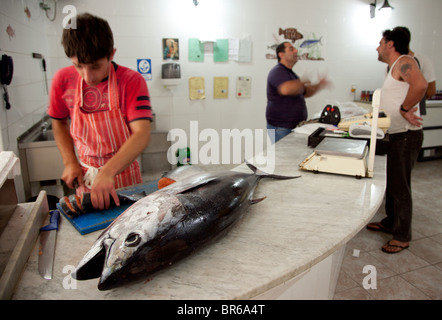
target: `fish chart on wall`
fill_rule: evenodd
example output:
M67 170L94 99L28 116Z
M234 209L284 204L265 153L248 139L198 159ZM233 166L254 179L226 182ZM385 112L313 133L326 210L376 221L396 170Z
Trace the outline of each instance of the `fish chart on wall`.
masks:
M322 41L322 36L318 37L314 32L299 31L299 29L292 27L284 29L279 27L278 34L272 33L273 40L272 38L273 43L267 45L268 53L266 53L266 59L277 59L275 50L277 46L281 43L285 41L291 41L294 47L298 50L298 54L299 60L313 60L320 61L325 59L322 56L322 50L323 46Z

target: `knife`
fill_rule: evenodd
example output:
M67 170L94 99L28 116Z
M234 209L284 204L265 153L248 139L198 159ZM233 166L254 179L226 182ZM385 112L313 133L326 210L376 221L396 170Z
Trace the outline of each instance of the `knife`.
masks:
M50 223L40 229L40 243L39 254L38 269L41 276L45 279L52 279L52 275L54 256L55 252L56 234L58 227L60 214L58 210L54 210L50 212Z
M76 192L79 187L78 179L76 177L73 181L73 185L75 190L75 194Z

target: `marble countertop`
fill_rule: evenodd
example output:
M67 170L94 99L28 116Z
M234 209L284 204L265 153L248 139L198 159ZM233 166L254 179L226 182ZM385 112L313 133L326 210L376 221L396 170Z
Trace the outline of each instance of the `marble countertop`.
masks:
M373 178L358 179L349 176L301 171L298 166L313 150L307 146L307 136L292 133L277 143L275 149L275 174L286 175L301 175L301 178L290 180L262 180L256 189L255 198L268 197L263 201L252 205L245 217L237 223L227 235L185 259L153 275L146 280L108 291L97 290L98 279L83 281L72 280L70 274L100 234L100 230L82 237L66 219L62 219L57 237L56 253L52 280L43 280L37 272L38 245L32 250L26 269L14 292L13 299L184 299L188 300L207 299L250 299L275 287L307 270L333 253L357 234L374 215L382 202L385 189L386 156L376 156ZM251 172L244 164L233 170Z

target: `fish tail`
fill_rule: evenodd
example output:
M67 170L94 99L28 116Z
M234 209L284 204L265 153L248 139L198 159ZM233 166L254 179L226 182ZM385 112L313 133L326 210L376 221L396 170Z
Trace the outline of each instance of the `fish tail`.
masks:
M282 180L298 178L301 176L286 176L270 174L263 171L259 169L252 164L246 161L246 165L253 171L255 175L259 176L261 178L269 178Z
M279 28L279 35L283 34L284 32L285 31L281 28Z

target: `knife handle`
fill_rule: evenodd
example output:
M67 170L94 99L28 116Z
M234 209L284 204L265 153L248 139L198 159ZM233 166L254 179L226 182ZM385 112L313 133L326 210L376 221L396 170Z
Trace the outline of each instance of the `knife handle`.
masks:
M47 225L41 228L40 230L43 231L58 230L58 227L60 214L58 210L54 210L50 212L50 223Z
M73 180L73 184L75 191L79 188L78 178L76 178Z

